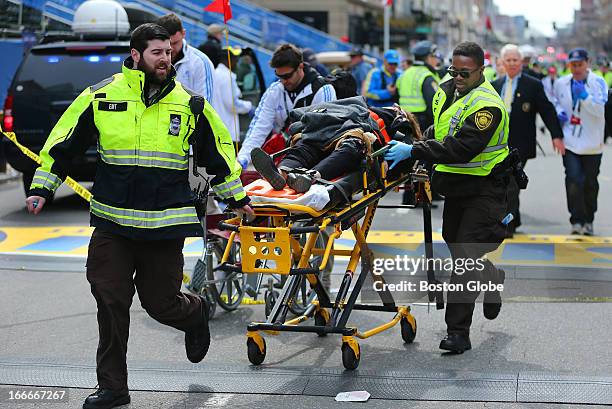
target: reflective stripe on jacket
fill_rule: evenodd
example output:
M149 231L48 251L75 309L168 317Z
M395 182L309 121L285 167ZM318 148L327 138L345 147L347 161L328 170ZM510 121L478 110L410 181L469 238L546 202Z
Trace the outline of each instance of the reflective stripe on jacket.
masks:
M486 107L496 107L502 111L502 119L495 132L484 150L467 163L447 164L437 164L435 170L441 172L457 173L478 176L485 176L489 174L495 165L503 160L509 153L507 142L509 130L509 119L502 100L488 81L484 81L480 86L472 90L466 95L456 100L450 107L443 112L441 110L447 97L443 89L439 88L434 98L433 107L435 136L436 140L441 141L448 137L454 137L461 128L466 118L472 114ZM486 114L483 114L483 121L487 121ZM478 126L478 117L476 120Z

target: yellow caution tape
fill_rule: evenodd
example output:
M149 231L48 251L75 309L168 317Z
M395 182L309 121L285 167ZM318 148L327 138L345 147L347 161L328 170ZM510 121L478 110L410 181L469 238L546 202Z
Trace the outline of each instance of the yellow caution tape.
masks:
M23 145L19 143L17 139L16 134L12 132L4 132L0 127L0 132L8 139L12 141L23 153L35 162L40 165L42 162L41 158L35 153ZM84 199L89 202L91 201L92 193L69 176L64 180L65 184L69 186L72 190Z

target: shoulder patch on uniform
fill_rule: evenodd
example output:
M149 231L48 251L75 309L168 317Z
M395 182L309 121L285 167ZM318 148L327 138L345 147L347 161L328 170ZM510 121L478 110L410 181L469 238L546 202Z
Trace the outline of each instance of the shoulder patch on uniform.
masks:
M95 92L114 81L114 76L112 76L110 77L105 79L94 85L90 86L90 92Z
M480 111L476 112L475 117L475 122L478 129L482 131L483 130L487 129L491 124L493 120L493 115L488 111L482 110L484 111Z

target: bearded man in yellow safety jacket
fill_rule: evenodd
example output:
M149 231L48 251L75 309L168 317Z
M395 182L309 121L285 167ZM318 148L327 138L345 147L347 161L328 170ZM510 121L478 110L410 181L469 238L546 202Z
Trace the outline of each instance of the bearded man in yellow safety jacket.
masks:
M251 213L246 194L239 179L241 167L236 161L230 134L208 102L194 95L175 80L176 73L171 64L170 36L164 28L155 24L143 24L133 31L130 42L131 56L124 61L121 72L84 90L67 109L51 132L41 152L42 165L36 170L26 203L30 212L37 214L66 177L66 170L71 159L83 153L96 138L99 160L90 206L91 224L95 228L90 241L87 263L87 276L98 310L99 341L97 353L97 374L99 389L85 400L83 408L108 408L129 403L126 356L129 330L129 309L136 289L142 305L149 315L161 323L185 332L185 346L188 359L194 363L202 360L208 351L210 340L206 302L201 297L181 292L183 261L182 249L186 237L202 235L188 180L190 141L194 141L195 156L213 177L211 184L216 195L235 209Z

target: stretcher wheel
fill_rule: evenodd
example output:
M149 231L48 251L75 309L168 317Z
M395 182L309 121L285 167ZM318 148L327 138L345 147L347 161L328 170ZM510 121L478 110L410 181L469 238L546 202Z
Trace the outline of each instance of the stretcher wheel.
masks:
M208 309L208 320L212 320L215 314L216 310L216 306L217 304L215 299L209 290L208 292L207 288L203 289L202 294L205 298L207 303Z
M360 349L359 344L355 342L354 345L356 345L357 353L351 347L347 342L343 342L341 349L342 353L342 358L343 366L348 370L355 370L359 366L360 360Z
M213 243L213 257L208 264L210 265L206 270L207 280L212 281L216 281L216 283L210 285L211 291L216 301L220 307L227 311L234 311L240 306L245 293L246 281L246 274L241 273L236 275L229 280L218 280L223 277L221 274L226 274L215 270L211 267L219 265L227 244L227 240L215 240ZM234 241L229 254L228 263L233 264L240 265L240 245Z
M267 318L270 315L279 296L279 293L276 291L266 291L265 298L264 296L265 304L265 314Z
M263 342L263 353L253 338L247 338L247 353L249 361L254 365L260 365L264 361L266 354L266 343L264 338L260 338Z
M405 343L412 343L416 336L417 331L417 327L416 320L412 316L412 323L407 317L402 317L401 322L400 320L401 334L402 338ZM413 324L411 324L414 323L414 327Z
M320 312L323 310L317 310L315 313L314 317L314 321L316 326L326 326L327 324L327 320L326 315L329 316L323 312ZM327 333L318 333L318 337L323 337L327 336Z
M288 305L290 311L297 316L302 315L316 298L316 293L310 286L307 278L301 275L297 277L298 282L297 286L297 290ZM317 236L315 243L315 248L326 248L329 238L329 233L322 231ZM319 280L321 281L325 275L329 281L329 276L333 267L333 256L330 256L327 264L325 270L319 274ZM323 255L310 257L309 263L309 267L318 269L322 262ZM300 245L305 246L308 235L303 233L299 238ZM303 222L296 222L295 226L304 226ZM289 276L283 276L281 281L284 285L284 282ZM297 263L294 263L293 267L297 267Z
M298 276L298 281L296 294L294 295L289 304L289 310L297 316L301 315L305 312L307 308L316 297L316 293L312 290L308 284L308 279L304 276Z

